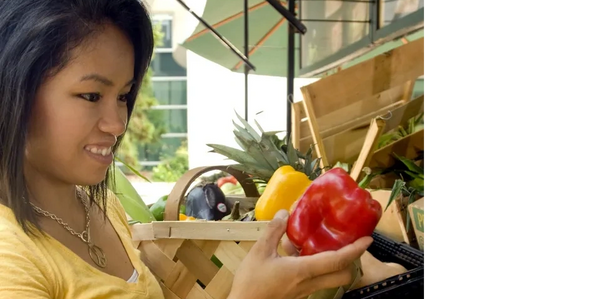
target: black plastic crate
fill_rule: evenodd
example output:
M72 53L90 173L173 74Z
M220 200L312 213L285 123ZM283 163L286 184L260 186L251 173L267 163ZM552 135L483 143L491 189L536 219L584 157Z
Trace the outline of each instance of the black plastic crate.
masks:
M398 243L376 232L372 235L374 240L368 250L373 256L383 262L392 262L400 264L405 267L408 271L400 275L390 277L374 284L358 289L349 292L343 295L343 299L409 299L420 299L424 298L424 253L404 243Z
M385 262L392 262L399 263L405 267L408 270L419 267L424 265L424 252L412 247L405 243L398 243L376 232L373 232L372 236L374 240L368 250L374 257Z
M397 276L392 277L371 285L346 293L342 298L345 299L353 299L355 298L366 299L420 299L424 298L424 267L420 267Z

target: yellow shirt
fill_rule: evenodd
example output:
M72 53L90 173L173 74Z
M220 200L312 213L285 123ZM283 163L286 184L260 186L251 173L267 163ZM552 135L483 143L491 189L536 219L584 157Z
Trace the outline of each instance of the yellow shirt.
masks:
M133 265L139 274L137 282L130 283L122 279L97 270L53 238L30 238L22 229L16 220L12 211L7 207L0 204L0 299L24 298L31 299L125 299L164 299L161 288L153 275L140 259L140 253L133 245L125 212L121 204L114 194L110 193L107 203L107 214L117 233L121 239Z

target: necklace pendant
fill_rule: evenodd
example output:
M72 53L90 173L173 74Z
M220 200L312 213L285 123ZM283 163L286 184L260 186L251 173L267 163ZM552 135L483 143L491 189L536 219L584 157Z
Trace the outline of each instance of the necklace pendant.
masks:
M106 257L102 249L99 247L93 244L89 244L88 247L88 251L91 258L98 267L105 268L107 263Z

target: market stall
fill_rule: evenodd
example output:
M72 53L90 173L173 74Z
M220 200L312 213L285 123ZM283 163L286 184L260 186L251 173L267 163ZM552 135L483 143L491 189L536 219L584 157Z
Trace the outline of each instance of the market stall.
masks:
M264 132L259 124L251 125L245 116L234 120L232 137L240 148L209 143L214 152L237 163L229 166L209 166L192 169L179 179L171 193L150 206L147 214L142 207L125 207L128 212L137 209L140 214L130 220L134 241L146 263L157 277L167 298L203 298L226 299L237 268L278 210L285 209L304 226L288 229L288 235L294 239L294 229L302 230L312 226L316 220L341 224L329 229L338 233L372 235L374 242L363 257L355 262L353 282L340 288L320 291L311 295L310 299L369 298L424 298L424 95L415 96L414 84L424 75L424 37L411 40L404 39L400 46L354 63L350 66L337 68L336 72L302 88L303 101L290 103L288 132L282 137L274 132ZM335 59L324 57L304 71L313 73L323 61ZM348 207L359 202L373 209L352 210ZM409 30L398 30L400 37L412 32L414 23ZM308 255L319 251L314 248L302 248ZM237 52L238 56L249 65L248 56ZM291 53L288 66L292 66L297 58ZM294 245L301 249L303 243L299 237ZM295 68L290 69L288 79L293 79ZM375 36L385 29L374 30ZM336 213L340 209L348 209L343 213ZM347 217L335 218L346 213ZM309 209L311 205L322 207Z

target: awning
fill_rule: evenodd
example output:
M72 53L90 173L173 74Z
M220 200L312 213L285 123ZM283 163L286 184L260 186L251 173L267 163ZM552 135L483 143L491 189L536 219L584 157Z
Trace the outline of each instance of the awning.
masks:
M256 68L251 74L274 76L279 76L283 77L287 75L287 61L288 21L267 2L263 0L248 0L249 22L249 59ZM243 52L244 46L244 17L243 12L244 0L207 0L202 18L237 48ZM218 39L214 37L204 25L199 24L194 32L182 45L189 50L234 72L244 73L244 63L234 54L225 48ZM299 47L295 46L296 57L299 57ZM296 34L296 45L299 45L299 38ZM298 64L296 59L296 74L298 71ZM288 6L284 1L283 5Z

